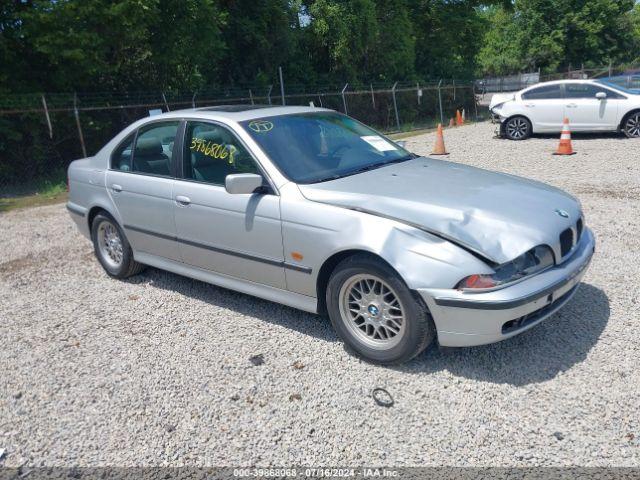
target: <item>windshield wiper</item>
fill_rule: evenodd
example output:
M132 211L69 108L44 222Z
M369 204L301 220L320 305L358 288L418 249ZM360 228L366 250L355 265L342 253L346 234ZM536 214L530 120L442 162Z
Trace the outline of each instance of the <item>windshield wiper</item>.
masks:
M339 174L335 174L316 180L311 183L319 183L333 180L377 169L395 163L399 163L419 157L418 155L411 153L410 154L399 158L375 164L369 164L354 170Z
M349 172L345 175L351 175L380 168L392 164L396 163L400 163L418 157L414 154L410 154L405 156L398 158L375 164L370 164Z

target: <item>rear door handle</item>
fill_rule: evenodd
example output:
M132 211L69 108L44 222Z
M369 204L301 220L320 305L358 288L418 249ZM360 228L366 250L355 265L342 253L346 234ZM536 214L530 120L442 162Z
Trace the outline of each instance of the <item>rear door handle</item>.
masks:
M577 104L573 103L565 105L569 108L577 108Z
M536 107L535 106L535 104L525 104L525 107L530 108Z
M183 205L189 205L191 202L190 198L185 196L179 195L178 194L175 198L175 200L178 204Z
M112 184L112 186L111 187L114 192L121 192L123 189L121 185L116 184Z

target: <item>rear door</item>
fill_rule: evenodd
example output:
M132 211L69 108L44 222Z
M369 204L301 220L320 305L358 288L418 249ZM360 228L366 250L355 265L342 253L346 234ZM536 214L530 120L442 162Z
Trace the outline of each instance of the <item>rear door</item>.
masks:
M580 83L565 83L565 115L570 121L572 130L579 131L616 130L618 125L618 105L622 96L610 90L591 83ZM604 99L599 99L595 97L601 91L608 96Z
M561 130L564 114L564 105L563 94L561 84L552 84L550 85L545 85L531 89L521 94L525 115L531 120L534 132L555 132Z
M135 251L146 253L179 261L180 253L175 239L176 231L173 210L173 186L175 169L173 152L175 140L179 125L179 121L160 121L141 127L137 132L122 142L112 155L110 168L106 175L107 188L119 214L128 239Z
M254 173L264 175L257 163L236 135L224 125L199 121L189 121L186 126L182 151L182 178L176 178L173 201L178 239L183 261L188 264L229 276L280 288L285 288L284 262L279 197L275 193L229 194L224 187L226 175L237 173Z

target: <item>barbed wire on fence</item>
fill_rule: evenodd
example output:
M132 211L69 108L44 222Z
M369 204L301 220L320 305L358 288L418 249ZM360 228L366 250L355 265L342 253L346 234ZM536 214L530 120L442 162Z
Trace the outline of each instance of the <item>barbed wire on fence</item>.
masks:
M406 81L390 84L352 84L315 86L291 85L282 96L280 85L257 85L229 88L204 88L191 92L156 91L117 93L40 93L0 96L0 194L8 186L18 185L65 169L72 159L92 155L117 133L136 120L154 113L212 106L223 104L308 105L327 108L345 113L385 133L434 127L439 123L445 123L455 115L456 110L465 111L468 120L478 118L478 109L473 84L468 81L432 82Z
M540 70L524 73L517 73L510 75L477 79L474 83L477 90L483 93L492 93L517 91L540 82L567 79L605 79L622 87L636 89L640 88L640 63L633 62L628 64L615 66L611 64L594 67L574 69L570 65L566 70L542 74Z

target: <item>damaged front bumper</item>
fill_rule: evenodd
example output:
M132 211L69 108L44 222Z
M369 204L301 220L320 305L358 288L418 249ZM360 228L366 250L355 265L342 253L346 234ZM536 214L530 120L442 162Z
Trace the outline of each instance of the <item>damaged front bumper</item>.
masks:
M418 291L427 304L435 322L439 342L442 346L461 347L488 344L506 339L528 330L561 308L572 297L587 269L595 249L595 239L592 232L586 228L571 258L560 264L528 279L498 290L478 293L449 289L419 289Z

